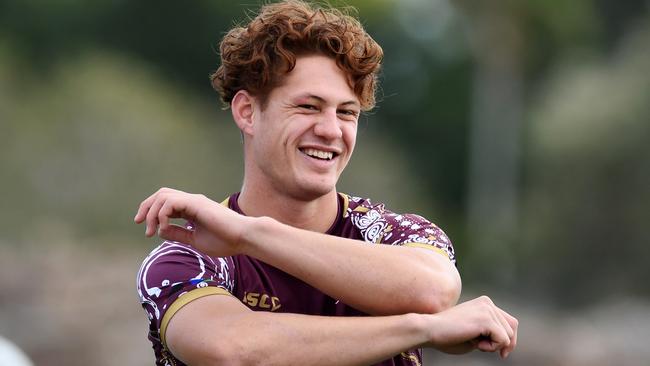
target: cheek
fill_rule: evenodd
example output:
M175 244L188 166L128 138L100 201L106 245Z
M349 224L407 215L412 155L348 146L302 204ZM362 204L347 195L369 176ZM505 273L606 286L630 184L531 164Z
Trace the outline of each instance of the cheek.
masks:
M343 136L343 140L348 150L348 154L351 154L354 149L356 142L357 125L355 124L349 124L351 125L347 125L342 128Z
M290 146L294 147L303 138L310 133L310 131L313 127L311 121L298 118L291 119L291 121L282 132L280 137L284 146Z

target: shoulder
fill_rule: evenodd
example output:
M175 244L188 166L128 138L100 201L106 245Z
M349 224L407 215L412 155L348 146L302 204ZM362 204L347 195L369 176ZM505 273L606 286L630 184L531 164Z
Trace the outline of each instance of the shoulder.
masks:
M198 251L191 246L183 243L177 242L165 241L157 247L153 249L143 261L138 274L138 278L143 284L150 285L159 284L163 286L169 285L169 279L188 280L194 279L198 280L201 279L207 282L211 281L213 274L229 270L234 265L231 257L220 258L218 257L211 257Z
M346 194L342 194L345 202L343 218L351 223L362 235L364 242L380 243L389 232L392 219L395 214L386 208L384 204L380 202L374 202L367 198L363 198Z
M160 319L163 312L176 298L192 290L210 287L219 287L231 293L234 289L234 264L231 257L219 258L207 256L186 244L175 242L166 241L153 249L143 261L137 274L137 291L143 306L149 305L150 318Z
M384 203L371 201L371 199L342 194L347 201L344 213L344 219L349 221L361 235L364 241L374 243L423 247L435 249L447 255L455 263L455 254L451 241L442 229L426 218L414 213L397 213L387 208Z

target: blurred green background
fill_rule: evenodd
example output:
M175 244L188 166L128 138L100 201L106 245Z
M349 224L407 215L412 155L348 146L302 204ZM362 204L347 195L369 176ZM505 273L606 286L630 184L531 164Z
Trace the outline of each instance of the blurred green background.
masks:
M427 351L426 365L612 365L646 365L650 352L644 341L650 338L650 143L650 2L643 0L506 1L388 0L348 1L359 10L360 19L386 52L378 108L361 118L357 151L338 189L386 202L394 210L420 213L440 225L454 241L464 282L463 300L486 293L521 320L519 348L505 363L495 356L476 353L458 358ZM239 189L243 165L238 132L207 79L218 66L218 44L225 31L258 5L258 1L79 1L0 0L0 334L21 346L37 365L152 365L153 355L146 337L146 318L136 298L135 275L140 262L157 241L143 238L143 228L131 222L139 201L163 185L203 193L217 200Z

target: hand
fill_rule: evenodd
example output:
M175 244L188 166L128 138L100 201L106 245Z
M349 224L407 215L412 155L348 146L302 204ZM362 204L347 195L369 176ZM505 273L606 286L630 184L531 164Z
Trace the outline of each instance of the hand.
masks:
M481 297L462 303L439 313L432 314L434 324L430 325L431 335L429 345L445 353L460 354L477 349L486 352L499 352L502 358L506 358L516 346L517 340L518 320L498 307L486 296Z
M162 188L141 203L133 221L137 223L146 223L145 236L150 237L157 233L162 239L181 242L191 245L203 253L213 256L227 256L239 254L241 239L247 218L215 202L200 194L192 194L168 188ZM181 226L170 223L170 218L183 218L190 222L189 226Z

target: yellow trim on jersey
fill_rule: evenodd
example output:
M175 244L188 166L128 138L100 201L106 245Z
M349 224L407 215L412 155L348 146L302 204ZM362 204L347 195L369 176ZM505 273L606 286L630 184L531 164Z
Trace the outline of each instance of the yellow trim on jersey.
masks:
M347 194L339 192L338 194L343 198L343 202L342 215L343 218L346 218L348 215L347 211L349 207L349 197Z
M370 211L370 208L364 207L366 206L359 205L352 211L364 213Z
M444 256L448 259L450 259L449 256L446 251L442 249L432 245L421 243L409 242L411 243L406 243L401 245L403 246L410 247L422 248L434 251Z
M421 364L418 358L413 354L409 351L405 352L400 353L401 357L412 362L415 366L421 366Z
M160 333L162 345L166 348L166 344L165 335L169 322L178 310L189 303L199 298L211 295L223 295L234 296L225 289L220 287L204 287L202 288L194 289L178 297L171 305L165 313L161 322Z
M226 199L221 202L221 206L222 205L226 207L229 207L230 196L229 195Z

